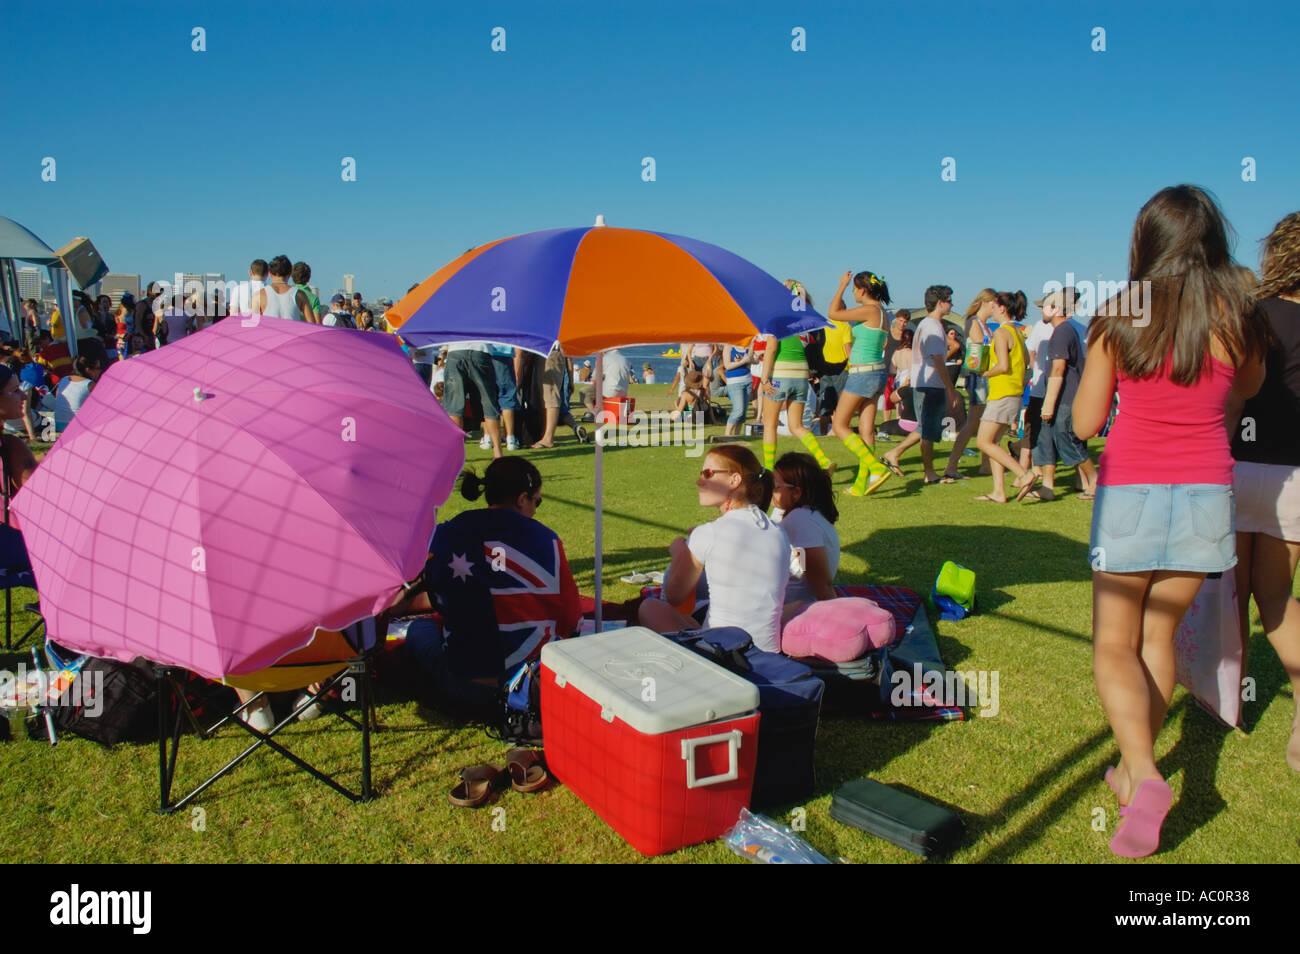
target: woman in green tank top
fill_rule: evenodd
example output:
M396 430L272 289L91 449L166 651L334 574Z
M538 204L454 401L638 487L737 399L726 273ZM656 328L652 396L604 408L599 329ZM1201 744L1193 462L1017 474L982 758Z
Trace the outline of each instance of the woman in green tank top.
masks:
M892 473L875 459L874 448L877 401L888 379L888 370L884 361L884 350L888 334L884 308L890 301L887 284L878 276L868 270L855 275L848 271L842 276L837 293L830 306L829 315L833 320L851 323L853 343L847 370L848 374L832 419L832 431L859 459L857 480L844 492L854 496L864 496L879 488ZM847 310L843 303L843 295L852 279L856 307ZM855 415L859 416L858 432L854 432L850 424Z
M803 424L804 411L809 397L809 368L802 339L798 335L778 340L768 334L759 390L764 399L762 404L763 430L763 469L770 471L775 465L777 434L780 411L786 409L789 432L804 445L823 468L833 472L834 466L822 451L814 436ZM798 281L787 280L784 285L801 298L809 310L813 307L810 296Z

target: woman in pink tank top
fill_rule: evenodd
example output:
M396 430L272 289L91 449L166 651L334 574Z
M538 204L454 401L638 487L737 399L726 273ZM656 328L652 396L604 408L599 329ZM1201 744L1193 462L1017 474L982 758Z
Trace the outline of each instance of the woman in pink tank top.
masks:
M1157 768L1153 745L1166 716L1175 683L1174 633L1207 574L1228 571L1236 562L1233 531L1232 464L1224 415L1231 399L1244 400L1261 387L1267 332L1231 258L1227 223L1213 199L1197 187L1183 185L1159 191L1139 212L1131 241L1129 288L1100 307L1089 331L1088 358L1073 407L1075 433L1085 441L1101 430L1118 391L1120 409L1101 458L1092 525L1094 679L1122 758L1105 776L1124 813L1110 843L1114 854L1143 858L1159 849L1160 828L1172 802L1172 792Z

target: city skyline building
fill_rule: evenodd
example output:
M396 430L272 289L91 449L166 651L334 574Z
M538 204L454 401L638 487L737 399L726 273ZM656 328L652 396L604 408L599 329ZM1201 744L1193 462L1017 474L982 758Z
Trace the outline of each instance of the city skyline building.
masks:
M25 266L17 269L17 278L20 295L24 299L43 299L43 281L40 268Z
M140 286L141 278L140 274L122 273L113 273L109 272L101 281L99 294L108 295L114 308L119 304L124 293L129 293L136 298L140 298Z
M355 290L355 276L352 274L343 274L344 286L344 293L346 297L351 298Z

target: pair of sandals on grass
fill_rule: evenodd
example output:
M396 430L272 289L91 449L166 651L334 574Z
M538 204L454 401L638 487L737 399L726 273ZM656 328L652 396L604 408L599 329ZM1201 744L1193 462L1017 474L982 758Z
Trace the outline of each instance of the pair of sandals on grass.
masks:
M497 791L504 788L507 780L515 791L523 793L535 793L549 786L552 780L546 767L543 751L539 749L516 748L509 751L504 768L485 763L459 769L460 782L449 793L448 798L451 804L460 807L478 807L489 801Z

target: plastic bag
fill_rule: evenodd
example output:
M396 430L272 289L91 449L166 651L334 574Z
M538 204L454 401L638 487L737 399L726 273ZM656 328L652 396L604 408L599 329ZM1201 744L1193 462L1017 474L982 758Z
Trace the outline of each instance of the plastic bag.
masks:
M723 840L734 853L755 863L790 864L831 864L829 860L788 828L761 814L754 814L742 808L738 822L723 836Z

